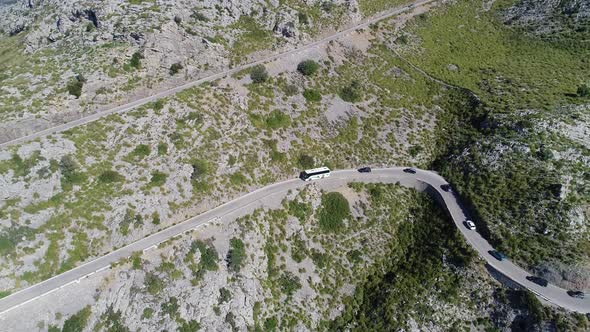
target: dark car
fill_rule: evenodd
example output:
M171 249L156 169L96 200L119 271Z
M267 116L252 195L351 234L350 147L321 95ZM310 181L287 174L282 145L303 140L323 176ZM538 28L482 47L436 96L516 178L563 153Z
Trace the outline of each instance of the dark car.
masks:
M570 297L578 298L580 299L584 299L585 297L585 293L581 291L578 291L568 290L567 293Z
M446 192L453 192L452 188L450 184L443 184L442 186L441 184L441 189Z
M363 173L369 173L371 172L371 168L369 167L361 167L363 168L359 168L358 171L358 172Z
M502 253L495 250L492 250L488 251L488 253L495 258L500 261L506 260L507 258L507 256Z
M403 172L412 174L416 174L416 170L413 168L405 168L403 171Z
M530 281L543 287L545 287L548 285L548 281L545 279L540 277L534 276L527 276L526 279Z

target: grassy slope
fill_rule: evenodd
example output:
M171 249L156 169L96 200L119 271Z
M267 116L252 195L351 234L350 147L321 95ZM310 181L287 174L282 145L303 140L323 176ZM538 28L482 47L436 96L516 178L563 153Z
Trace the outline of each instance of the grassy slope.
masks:
M587 259L590 254L590 243L586 235L572 238L568 233L568 220L564 217L574 204L571 199L559 200L556 184L561 183L560 174L570 173L575 177L582 177L587 168L567 161L556 162L550 158L542 158L542 147L563 151L575 145L534 125L541 119L559 117L558 107L588 101L571 95L582 81L590 75L590 50L561 44L544 42L504 27L497 19L495 10L484 12L480 1L460 1L414 22L409 31L419 37L418 51L409 47L404 53L411 61L433 75L453 84L471 89L481 97L486 109L485 123L480 118L466 125L473 126L467 134L458 132L454 127L448 127L454 137L449 154L438 166L449 180L453 182L473 205L481 218L483 231L499 246L520 262L534 265L552 259L571 264ZM530 115L523 116L521 110L535 109ZM457 71L449 70L450 63L459 67ZM587 149L577 146L583 155L588 153ZM572 194L579 197L585 197L584 191ZM498 147L503 145L505 150L498 154ZM552 233L548 237L544 233L547 229ZM583 198L576 203L585 203Z

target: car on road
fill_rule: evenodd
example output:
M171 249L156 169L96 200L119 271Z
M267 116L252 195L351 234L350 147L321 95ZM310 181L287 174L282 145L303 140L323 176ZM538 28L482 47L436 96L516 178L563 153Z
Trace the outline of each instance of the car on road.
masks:
M453 191L451 185L447 183L448 184L444 184L440 186L443 191L452 193Z
M361 167L363 168L359 168L358 171L358 172L363 173L369 173L371 172L371 168L369 167Z
M405 168L403 171L403 172L411 174L416 174L416 169L412 168Z
M568 290L567 293L570 297L578 298L580 299L584 299L585 297L585 293L581 291L578 291Z
M498 251L494 250L492 250L488 251L489 254L498 260L501 261L508 259L508 257L504 254Z
M548 285L548 281L545 279L540 277L534 276L527 276L526 279L540 286L545 287Z
M468 219L464 221L465 226L470 230L475 230L476 228L476 226L473 221L472 221Z

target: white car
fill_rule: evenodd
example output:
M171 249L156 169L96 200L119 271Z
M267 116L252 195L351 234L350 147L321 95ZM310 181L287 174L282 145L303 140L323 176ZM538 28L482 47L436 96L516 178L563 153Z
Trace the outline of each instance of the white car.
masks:
M475 230L476 228L475 223L474 225L473 221L469 220L465 220L465 222L464 222L466 227L470 230Z

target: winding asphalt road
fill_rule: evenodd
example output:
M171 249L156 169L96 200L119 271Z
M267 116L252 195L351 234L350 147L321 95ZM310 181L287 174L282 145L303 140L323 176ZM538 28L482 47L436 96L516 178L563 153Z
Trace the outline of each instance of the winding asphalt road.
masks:
M590 299L576 299L568 296L565 290L552 285L542 287L527 280L528 273L508 260L498 261L487 252L493 248L479 233L467 229L463 224L465 217L459 201L454 194L443 191L440 186L447 181L435 172L418 169L416 174L404 173L402 167L375 169L370 173L359 173L355 170L343 170L333 171L331 177L312 182L323 190L331 190L351 182L380 183L396 183L433 194L438 202L445 206L457 227L476 252L492 267L510 279L530 290L546 301L563 308L582 313L590 313ZM128 245L52 278L17 292L0 300L0 315L73 283L77 282L94 273L109 268L112 264L137 252L147 250L171 238L192 230L204 224L224 219L236 218L251 213L254 209L279 202L291 190L302 188L310 183L297 179L291 179L261 188L192 218Z
M263 58L256 61L227 70L202 78L181 85L113 108L101 110L94 113L66 123L35 132L31 134L12 139L4 142L0 142L0 149L10 146L27 142L51 134L64 131L85 124L93 122L103 117L113 114L123 113L146 104L175 94L184 90L234 74L257 65L296 54L317 46L337 39L358 29L366 28L373 24L382 20L408 11L416 7L428 4L437 0L423 0L416 1L406 6L383 12L382 14L374 16L358 24L337 32L331 35L316 41L292 50L286 51Z

